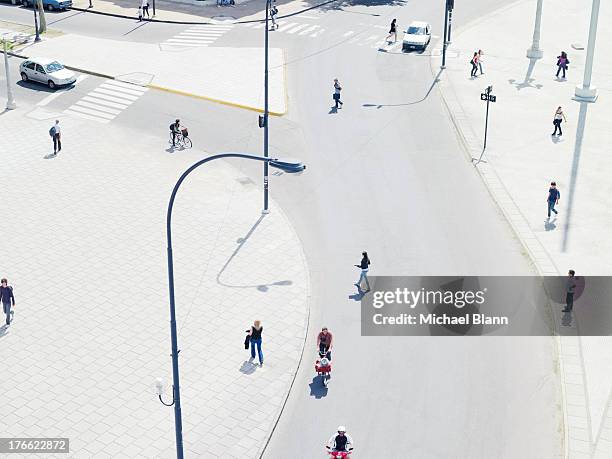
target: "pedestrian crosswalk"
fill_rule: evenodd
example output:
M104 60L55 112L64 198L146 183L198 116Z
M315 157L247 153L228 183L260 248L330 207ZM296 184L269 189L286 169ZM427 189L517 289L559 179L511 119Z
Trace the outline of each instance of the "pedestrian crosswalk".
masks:
M284 34L308 38L316 38L325 34L325 37L330 40L335 40L339 42L344 42L358 46L363 46L375 49L380 49L387 48L388 44L385 40L386 33L382 32L372 34L370 29L342 31L334 30L326 31L326 29L317 24L307 23L288 20L281 20L277 22L278 27L274 29L269 30L275 34ZM265 28L265 22L254 22L239 25L242 27L261 30Z
M227 25L219 24L213 25L198 25L191 27L169 39L163 42L161 45L175 47L197 47L208 46L213 43L223 35L233 28L232 24Z
M149 88L114 80L107 80L67 109L64 112L78 117L103 123L108 123L142 96Z

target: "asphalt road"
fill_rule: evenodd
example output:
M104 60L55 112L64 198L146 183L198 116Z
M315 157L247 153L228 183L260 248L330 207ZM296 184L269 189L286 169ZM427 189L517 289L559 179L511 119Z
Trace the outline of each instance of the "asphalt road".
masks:
M300 177L272 176L270 193L289 216L302 240L311 271L312 295L308 345L291 394L264 457L324 457L323 444L339 424L345 424L357 443L356 457L475 458L546 458L559 456L562 444L552 338L521 338L361 337L359 309L355 287L361 250L368 250L372 260L371 275L534 275L533 268L460 147L436 89L429 62L431 47L422 54L378 51L392 17L397 17L400 29L414 19L431 21L435 35L441 34L442 6L426 0L413 0L402 6L350 7L308 13L291 21L309 25L293 34L282 30L272 33L272 45L286 48L289 89L289 115L271 120L271 155L300 157L309 167ZM160 153L164 155L168 121L179 116L190 129L196 150L174 153L198 156L198 150L261 152L261 135L255 113L150 90L111 121L119 128L160 133ZM68 32L147 42L164 41L188 26L148 24L135 30L132 21L66 12L50 26ZM328 390L323 390L314 376L315 338L322 325L327 325L335 336L333 377ZM91 76L43 106L46 110L61 112L105 81ZM457 4L453 26L457 28L506 2L485 0ZM237 25L212 46L250 46L261 41L263 30ZM35 105L49 96L43 89L22 84L15 87L16 98ZM334 77L341 79L344 108L332 112L331 85ZM25 14L21 8L0 5L4 19ZM261 169L249 164L234 163L258 181ZM299 35L308 27L313 33Z

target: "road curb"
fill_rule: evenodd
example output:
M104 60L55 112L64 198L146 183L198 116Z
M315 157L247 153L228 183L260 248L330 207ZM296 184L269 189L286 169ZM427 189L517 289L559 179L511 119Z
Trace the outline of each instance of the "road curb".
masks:
M83 12L125 19L129 19L138 21L138 17L100 11L96 11L89 8L70 7L69 10L73 10ZM149 19L143 20L143 22L152 22L172 24L197 25L215 25L217 24L211 21L210 17L207 21L175 21L171 20ZM329 0L295 12L282 16L278 16L278 19L286 18L298 15L311 10L316 9L322 6L340 1L338 0ZM265 21L265 19L258 19L254 20L240 21L233 22L230 24L243 24L261 22Z
M237 108L243 109L260 113L264 113L263 109L242 104L227 101L197 94L165 87L152 84L148 84L147 87L158 90L171 93L194 98L205 100L212 102ZM273 116L284 116L287 112L286 110L282 112L270 111L269 110L269 114Z
M560 273L550 255L530 228L527 220L492 166L477 164L473 164L477 172L503 216L508 222L517 239L521 244L538 273L543 276L548 275L558 276ZM460 142L468 158L471 162L481 154L482 148L478 139L471 128L466 115L449 80L438 79L439 94ZM570 459L569 433L568 402L565 385L566 375L563 359L563 346L556 324L554 340L558 369L560 377L558 390L560 394L563 428L563 458ZM476 26L491 17L498 15L507 9L515 7L521 0L502 7L459 28L455 28L455 35ZM441 70L440 77L444 75L437 61L442 54L432 53L430 60L430 68L434 77ZM439 39L434 49L442 51L443 39Z

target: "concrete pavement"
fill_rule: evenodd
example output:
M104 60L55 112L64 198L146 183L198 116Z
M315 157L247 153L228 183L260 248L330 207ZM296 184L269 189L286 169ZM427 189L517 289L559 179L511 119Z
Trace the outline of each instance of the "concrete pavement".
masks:
M521 1L481 18L465 27L455 28L440 86L452 117L471 156L478 158L482 152L485 107L479 95L491 84L498 101L490 106L489 132L485 160L477 168L541 272L545 274L563 274L574 268L579 275L611 275L612 267L606 254L612 252L612 234L607 229L612 222L612 214L605 204L609 194L608 171L612 169L612 162L605 149L611 139L609 126L610 108L606 101L611 89L607 77L612 71L612 64L606 60L612 31L608 18L612 13L611 5L603 3L600 11L593 84L599 87L600 97L594 105L573 101L575 85L581 84L586 51L580 48L587 43L590 10L581 1L568 1L561 8L544 3L540 46L545 52L542 60L529 60L524 53L531 46L536 2ZM577 337L581 316L588 313L577 308L572 327L561 326L561 314L557 316L562 364L566 417L566 439L569 457L610 457L612 450L610 423L612 412L612 357L610 337ZM555 180L561 192L559 216L546 219L546 201L548 184ZM468 60L477 49L484 50L483 75L470 79ZM563 107L568 121L563 124L563 136L551 136L553 114L559 104ZM562 51L568 52L570 64L566 79L556 78L556 58ZM440 61L439 48L432 58L432 71L437 72Z
M3 252L0 269L14 287L16 300L14 323L0 330L0 358L2 362L0 429L6 437L62 436L71 438L71 457L174 457L173 409L162 406L153 391L154 378L163 376L169 396L171 377L165 235L165 219L168 196L180 172L207 154L198 149L169 152L166 136L158 137L116 125L109 126L60 114L64 147L57 157L50 157L51 141L47 131L58 114L47 107L32 107L21 101L18 109L2 114L3 206L9 217L3 224ZM187 457L255 457L275 421L302 352L309 302L308 272L299 240L283 213L272 201L272 214L261 217L261 188L228 164L217 161L192 174L179 193L175 206L173 228L184 431ZM246 330L255 318L263 321L265 367L252 366L242 344ZM289 178L273 177L274 184ZM300 177L291 177L297 187Z

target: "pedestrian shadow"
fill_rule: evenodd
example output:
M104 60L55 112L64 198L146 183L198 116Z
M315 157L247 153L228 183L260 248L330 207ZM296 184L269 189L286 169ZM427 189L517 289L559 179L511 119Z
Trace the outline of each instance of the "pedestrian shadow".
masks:
M552 231L556 229L556 223L555 225L556 220L556 216L552 221L550 219L546 219L544 223L545 231Z
M224 283L221 279L221 277L231 263L248 241L257 228L264 219L266 214L261 214L257 220L252 226L244 237L238 238L237 243L238 245L217 274L216 281L219 285L226 287L247 289L245 288L254 288L261 292L267 292L271 286L289 286L294 284L291 280L285 280L277 281L265 284L255 284L235 285Z
M562 77L560 77L556 76L555 79L556 82L566 82L567 80L566 78Z
M240 372L246 375L250 375L254 373L256 371L257 365L254 363L247 360L248 361L244 361L239 369Z
M572 313L570 312L564 312L562 318L561 317L561 322L562 326L569 327L573 326L572 325Z
M327 396L328 392L328 388L324 386L323 381L323 375L314 376L312 381L309 385L310 389L310 396L316 399L320 399Z
M374 107L378 109L385 107L395 107L408 106L418 104L424 101L428 98L432 91L435 86L440 80L439 78L443 70L444 69L440 69L434 78L430 86L423 97L415 101L405 103L395 104L376 104L368 103L362 104L363 107L370 108Z
M365 291L360 288L362 287L357 286L357 293L355 293L351 295L349 295L349 299L351 299L355 301L361 301L362 299L366 294L369 290Z
M523 81L519 82L515 79L508 79L509 83L514 85L517 90L522 90L520 89L529 88L540 89L544 86L541 84L532 84L535 79L531 77L534 71L535 67L538 60L537 58L529 58L530 61Z
M563 141L562 136L552 135L551 136L551 141L555 144L557 144Z
M46 155L42 158L45 159L52 159L57 158L57 155L51 153Z
M332 106L329 112L327 113L330 114L337 114L338 112L338 108L333 106Z
M9 327L6 325L2 325L4 326L0 327L0 338L4 337L4 336L8 335L8 333Z

